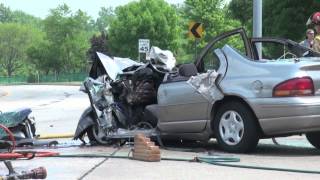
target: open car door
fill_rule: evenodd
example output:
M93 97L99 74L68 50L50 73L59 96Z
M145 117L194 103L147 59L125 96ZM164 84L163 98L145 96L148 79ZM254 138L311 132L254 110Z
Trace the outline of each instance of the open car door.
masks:
M248 38L244 29L242 28L238 28L231 31L226 32L220 35L213 38L205 47L201 52L195 62L199 72L205 72L206 70L205 63L206 65L206 59L208 59L211 53L216 49L221 48L225 45L227 44L235 48L239 51L245 56L246 56L251 59L254 59L254 52L253 52L251 43Z

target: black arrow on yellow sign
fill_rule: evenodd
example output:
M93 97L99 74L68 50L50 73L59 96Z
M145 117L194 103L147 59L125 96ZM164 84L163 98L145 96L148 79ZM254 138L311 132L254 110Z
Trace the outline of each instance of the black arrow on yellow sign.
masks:
M203 30L202 23L196 22L190 22L189 25L189 35L190 37L201 38L202 36Z

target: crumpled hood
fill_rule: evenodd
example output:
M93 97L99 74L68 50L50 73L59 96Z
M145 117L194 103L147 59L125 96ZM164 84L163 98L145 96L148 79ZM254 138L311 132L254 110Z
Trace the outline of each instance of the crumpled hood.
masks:
M104 69L107 74L112 80L116 80L117 75L123 73L123 71L124 69L134 65L139 65L137 66L143 65L143 63L139 63L135 61L128 58L122 58L116 57L112 58L108 56L101 53L97 52L97 54L102 65Z

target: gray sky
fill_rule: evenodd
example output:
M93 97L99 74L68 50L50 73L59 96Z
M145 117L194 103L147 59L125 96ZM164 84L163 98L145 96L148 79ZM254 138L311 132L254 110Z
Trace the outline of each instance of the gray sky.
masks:
M80 9L88 13L91 17L96 18L101 7L115 7L121 5L128 4L126 3L131 2L135 0L0 0L0 3L3 3L6 7L10 7L11 10L21 10L29 14L33 15L37 17L45 18L48 14L49 13L49 9L55 8L60 4L66 3L73 11ZM166 0L167 2L175 4L184 2L184 0Z

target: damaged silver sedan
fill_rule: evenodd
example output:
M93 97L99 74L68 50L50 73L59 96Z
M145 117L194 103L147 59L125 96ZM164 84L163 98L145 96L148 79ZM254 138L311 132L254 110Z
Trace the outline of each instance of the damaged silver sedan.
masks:
M150 134L156 132L163 139L181 139L207 141L211 138L216 138L219 145L224 151L240 153L252 151L258 144L259 139L300 134L305 134L310 143L320 149L320 118L320 54L305 48L290 40L273 38L262 38L248 39L244 30L240 28L225 33L214 38L204 49L194 63L173 67L169 60L161 57L161 52L156 54L152 62L142 64L129 60L112 58L99 54L100 61L93 64L89 77L85 82L85 88L84 92L88 93L91 105L83 114L79 122L75 135L75 139L82 139L86 133L91 141L103 144L111 143L114 137L121 135L122 130L151 129ZM163 65L170 65L165 68L155 62L161 60ZM262 44L262 52L258 53L258 44Z

